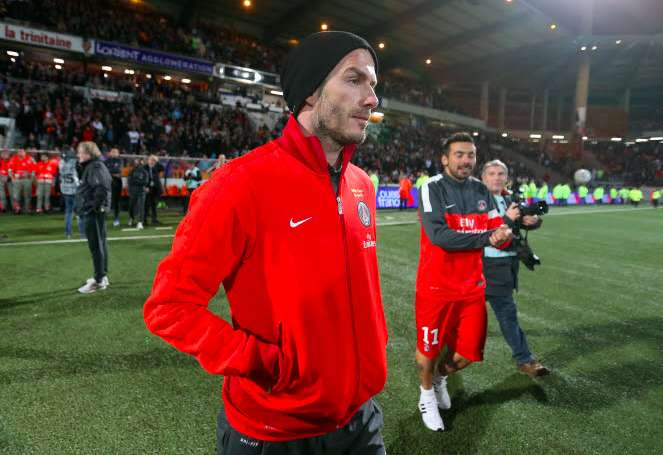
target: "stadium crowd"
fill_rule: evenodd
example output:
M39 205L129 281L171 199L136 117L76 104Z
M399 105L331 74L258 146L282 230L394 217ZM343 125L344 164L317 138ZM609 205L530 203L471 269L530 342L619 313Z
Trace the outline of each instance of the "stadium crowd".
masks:
M254 38L218 24L197 23L192 26L182 26L167 15L138 11L121 2L106 0L92 4L79 0L39 0L32 2L0 0L0 17L6 17L66 33L76 34L84 37L110 40L132 45L203 58L216 62L224 62L271 72L278 73L287 50L276 46L265 46ZM441 87L394 74L383 74L377 89L380 96L447 111L459 113L464 113L448 99ZM82 73L61 72L57 74L48 74L48 78L55 78L71 83L76 83L125 90L130 89L131 81L114 82L102 79L100 74L92 78ZM45 73L55 73L51 67ZM45 11L55 11L55 14L46 14Z
M17 127L24 140L23 146L38 148L61 148L85 140L93 140L99 143L104 152L115 146L133 154L150 152L172 156L215 157L221 152L231 157L240 155L263 142L271 134L264 125L256 127L249 121L245 111L238 106L231 108L199 102L192 98L187 86L172 84L161 80L149 79L126 86L131 96L124 99L108 100L87 97L67 81L60 80L60 73L32 66L28 72L29 79L13 79L22 71L8 72L11 78L0 78L0 115L15 118ZM114 87L122 86L121 77L110 77ZM106 79L84 75L90 83ZM76 79L77 75L72 73L71 78Z
M2 62L0 66L3 75L0 79L0 116L14 117L25 147L60 150L84 140L95 140L104 153L116 146L128 154L155 154L163 156L208 158L212 161L222 154L232 159L279 135L287 117L285 113L272 130L265 124L255 126L242 106L219 106L219 97L205 84L182 84L162 79L112 74L90 71L58 71L53 66L20 60L14 63ZM385 121L377 135L371 135L356 155L356 163L367 170L375 170L383 183L398 183L402 174L413 176L423 170L430 176L439 171L437 155L441 138L448 136L453 130L433 122L413 125ZM586 143L585 147L593 151L602 164L593 173L597 180L623 179L632 184L653 184L661 174L661 147L657 144L639 144L629 147L613 143ZM581 164L568 153L559 153L548 146L502 138L494 134L483 134L477 138L480 160L499 159L506 162L515 181L528 179L535 173L522 162L506 158L495 145L511 149L538 162L543 167L569 177ZM113 100L89 97L80 91L78 87L107 89L130 95ZM547 173L543 180L551 180Z
M443 88L436 84L411 79L394 74L381 75L380 82L377 88L378 93L381 97L392 98L409 103L460 114L466 114L454 104L445 94Z
M145 75L119 75L91 69L86 70L68 67L64 70L58 70L53 65L19 59L14 62L6 61L0 61L0 70L4 76L25 81L50 83L93 88L161 98L194 99L200 102L214 102L216 98L209 85L203 82L188 85L162 79L152 78Z
M232 159L279 135L287 117L283 115L274 128L252 123L242 106L220 107L218 95L205 83L184 84L155 77L116 75L95 70L69 69L62 71L49 65L19 60L11 63L7 60L0 63L3 76L0 80L0 115L15 118L24 147L60 150L86 140L95 140L104 153L116 146L128 154L156 154L161 156L209 158L211 163L220 154ZM115 0L104 0L93 5L79 0L38 0L33 2L15 1L0 1L1 16L87 37L115 40L129 44L276 71L287 50L265 47L252 38L219 25L196 23L194 27L186 27L165 15L136 9ZM375 170L383 183L398 183L403 175L414 177L422 171L430 175L439 171L438 158L440 139L453 131L432 123L414 126L386 123L359 148L355 161L366 170ZM653 183L661 173L661 147L624 147L602 144L593 150L603 166L593 172L596 179L624 179L635 184ZM505 146L537 161L543 167L568 177L581 163L568 154L555 153L547 147L486 134L478 138L479 160L500 159L507 163L515 182L528 181L535 172L520 161L507 159L494 145ZM383 74L378 87L381 95L428 107L458 112L440 87L394 74ZM86 96L77 87L111 90L123 94L118 100ZM167 170L181 171L176 165ZM547 173L543 180L551 180Z
M217 101L207 87L178 84L155 78L138 80L134 77L56 70L51 65L20 62L3 64L5 77L0 79L0 114L15 118L26 147L39 148L63 148L84 140L95 140L104 153L113 147L118 147L130 154L156 153L163 156L215 157L222 154L232 159L278 135L287 118L285 114L272 130L266 124L254 126L240 105L233 108L211 106L203 101ZM440 140L453 130L429 124L421 128L401 123L385 126L377 137L372 137L361 147L356 159L357 163L366 169L375 169L386 183L397 183L401 173L412 175L425 169L431 176L436 170ZM85 97L75 86L118 90L131 94L131 97L112 101ZM513 163L513 173L518 174L528 173L522 164ZM481 140L481 150L490 150L490 140Z
M227 27L209 24L204 22L180 24L169 16L129 7L126 3L110 0L102 0L91 2L80 0L51 0L13 1L3 0L0 10L4 10L3 19L7 17L64 33L124 43L129 45L194 56L215 62L219 61L276 73L285 53L284 49L265 46L256 40Z
M59 71L48 65L20 61L2 63L3 74L0 78L0 115L14 118L21 137L19 144L29 151L20 159L3 156L1 173L7 186L1 204L6 211L10 208L9 197L13 197L14 212L27 212L35 204L37 213L51 209L50 195L57 195L57 155L73 150L80 141L96 141L106 156L113 147L128 155L160 155L165 178L182 178L193 164L179 158L196 157L203 158L195 167L206 177L218 156L235 158L279 135L288 117L285 112L274 128L254 124L241 104L231 107L207 103L219 101L205 84L186 85L155 78L142 78L78 71ZM455 131L436 122L409 123L388 118L370 133L355 155L355 163L378 177L381 184L413 182L422 176L440 173L439 152L441 140ZM543 178L544 182L534 182L535 172L522 161L509 159L501 150L511 149L531 158L545 168L570 176L579 163L571 156L543 146L486 133L475 137L478 149L478 168L488 160L500 159L507 164L514 187L522 188L524 184L550 187L556 201L566 200L563 189L554 191L548 173ZM657 144L639 144L635 147L626 147L622 144L587 144L604 166L593 173L594 181L620 177L635 185L652 183L661 170L661 147ZM102 88L130 95L111 100L87 96L79 87ZM122 174L128 177L135 166L125 159ZM37 155L36 149L54 150L52 155ZM163 190L172 196L184 194L177 189L172 193L167 185ZM529 191L529 198L540 194Z
M29 148L19 150L12 154L7 149L0 151L0 212L30 213L34 210L37 214L52 210L51 198L60 195L59 185L60 154L41 152ZM379 179L381 183L398 183L408 194L414 185L417 189L427 176L440 172L433 145L423 153L417 153L412 162L403 158L407 153L400 142L412 132L397 130L400 139L394 141L397 145L382 148L375 140L369 140L360 153L357 163ZM581 184L573 186L564 181L554 184L541 180L536 180L526 174L518 173L518 164L507 161L513 190L519 193L524 200L546 200L550 196L556 205L565 205L573 193L581 204L589 200L599 203L606 201L611 204L640 203L644 197L640 185L608 185L596 184L592 186ZM114 166L113 161L119 160L117 177L127 177L130 187L122 192L118 190L123 196L130 196L134 171L138 168L150 169L156 165L158 171L147 180L155 181L159 179L156 175L166 179L163 187L159 184L159 194L154 195L153 221L156 219L156 203L162 194L172 196L188 196L188 192L177 187L173 192L168 182L169 178L185 178L183 186L190 190L198 186L204 170L208 176L217 163L212 160L189 162L174 160L170 157L161 157L161 163L156 155L150 155L147 164L143 158L131 159L120 159L118 149L113 149L104 158L110 168ZM485 163L494 159L492 155L479 158L477 170ZM69 146L63 149L62 156L73 156L73 148ZM653 203L659 200L654 189L649 196ZM198 175L197 182L191 182L189 177L192 173ZM225 156L221 154L219 164L225 163Z
M414 126L402 123L394 124L387 120L377 136L369 136L364 144L360 146L355 163L365 169L374 171L380 176L382 183L398 183L403 175L414 179L421 171L430 176L441 172L441 166L439 160L440 147L442 140L452 134L455 130L433 122L418 126ZM534 173L533 169L528 169L524 163L510 159L500 152L500 148L492 147L503 143L494 135L484 135L476 137L478 152L478 168L485 162L495 159L499 159L506 163L514 180L531 178Z
M595 144L591 143L586 143L586 149L591 151L600 163L600 167L594 171L594 177L599 180L614 181L625 181L637 185L650 185L658 183L663 177L663 145L657 142L638 143L626 146L624 143L600 142Z
M630 120L630 130L638 133L639 134L647 132L663 131L663 107L659 106L648 109L638 111L640 112L630 114L634 118Z

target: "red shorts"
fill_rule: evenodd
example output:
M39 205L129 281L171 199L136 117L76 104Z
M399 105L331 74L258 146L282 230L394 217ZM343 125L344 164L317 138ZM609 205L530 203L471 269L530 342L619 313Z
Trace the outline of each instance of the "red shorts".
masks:
M415 306L417 333L417 347L419 352L429 358L436 358L445 343L450 352L454 352L471 361L482 361L487 329L487 315L484 295L465 300L450 301L417 294L415 301Z

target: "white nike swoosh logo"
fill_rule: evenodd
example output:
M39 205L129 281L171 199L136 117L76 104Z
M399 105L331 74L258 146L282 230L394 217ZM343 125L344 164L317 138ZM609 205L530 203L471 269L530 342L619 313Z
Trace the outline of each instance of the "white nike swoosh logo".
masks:
M312 219L312 217L310 217L296 222L291 218L290 222L290 226L291 228L295 228Z
M455 206L455 204L450 204L452 205L447 205L446 208L447 209L451 208Z

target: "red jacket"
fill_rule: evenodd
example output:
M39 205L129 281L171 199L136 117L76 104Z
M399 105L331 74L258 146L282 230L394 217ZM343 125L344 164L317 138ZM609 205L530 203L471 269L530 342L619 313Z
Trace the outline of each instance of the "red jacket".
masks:
M325 434L347 424L361 405L383 389L386 378L386 352L387 332L381 299L376 251L375 192L367 174L349 162L355 146L343 148L343 172L339 184L340 202L334 194L325 156L318 138L303 136L295 119L291 116L282 136L215 171L211 179L193 193L190 212L178 227L171 252L159 265L151 294L143 308L147 328L180 350L192 354L209 373L226 375L223 391L227 419L236 430L261 440L282 441ZM206 308L221 283L225 288L232 316L232 326Z
M83 130L82 137L82 141L93 141L94 139L94 130L92 127L88 126Z
M30 176L35 170L35 161L27 152L22 160L17 153L11 157L9 161L9 168L12 174L12 178L26 178Z
M58 162L54 162L53 159L45 162L39 161L35 166L36 172L36 176L38 181L44 181L53 182L58 171Z
M484 248L490 245L489 239L495 229L505 223L496 208L494 199L484 184L472 177L463 182L458 182L444 174L429 178L420 188L420 219L422 227L421 232L420 259L417 276L416 290L418 294L423 294L443 300L464 300L483 295L486 286L482 260ZM509 241L499 246L500 249L507 248Z
M405 177L400 180L399 191L399 195L401 199L408 199L410 196L410 192L412 188L412 184L409 178Z

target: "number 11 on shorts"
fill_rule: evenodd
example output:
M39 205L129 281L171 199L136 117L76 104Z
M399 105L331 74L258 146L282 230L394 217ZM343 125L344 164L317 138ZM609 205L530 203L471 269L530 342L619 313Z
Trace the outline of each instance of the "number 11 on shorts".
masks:
M437 329L429 330L429 327L425 326L423 328L422 326L423 336L423 341L427 346L428 344L437 345L438 343L438 337L439 329ZM429 331L433 336L433 338L432 343L429 343Z

